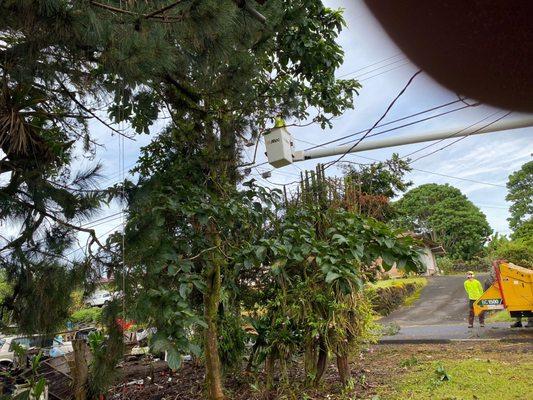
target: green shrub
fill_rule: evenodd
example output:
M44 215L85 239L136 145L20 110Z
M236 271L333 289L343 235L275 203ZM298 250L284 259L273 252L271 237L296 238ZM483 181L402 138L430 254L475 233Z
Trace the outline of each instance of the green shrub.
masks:
M84 323L88 324L93 323L99 323L101 319L102 312L102 308L96 307L81 309L75 312L71 315L70 319L73 323L77 323L79 324Z
M72 292L70 296L71 297L71 301L70 312L73 313L80 310L84 308L83 294L83 290L78 289L73 291Z
M377 287L373 286L366 289L367 294L371 300L373 310L378 314L382 316L387 316L393 311L401 306L408 297L414 294L417 290L423 286L423 284L413 283L406 283L402 285L395 285L384 287Z
M533 268L533 238L525 239L527 238L523 238L512 241L502 241L490 252L493 259L503 259L523 267L529 268Z
M444 274L455 274L466 273L467 271L486 272L490 272L492 267L491 258L489 257L475 257L470 260L453 260L448 257L439 257L437 260L437 265L440 271Z
M437 266L440 272L444 274L451 274L453 270L454 262L453 260L448 257L438 257L437 260Z

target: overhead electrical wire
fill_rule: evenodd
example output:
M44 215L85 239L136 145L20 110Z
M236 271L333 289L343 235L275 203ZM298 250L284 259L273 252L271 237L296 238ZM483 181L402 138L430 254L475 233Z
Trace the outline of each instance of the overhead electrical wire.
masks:
M400 158L404 159L414 154L418 153L443 141L454 137L468 129L469 129L482 122L490 118L499 112L500 111L494 111L496 112L492 112L482 119L470 125L455 132L444 138L431 143L409 153Z
M418 116L461 102L461 100L455 100L449 102L420 111L382 124L380 124L375 128L380 128ZM335 143L340 141L357 135L362 134L369 130L371 128L367 128L323 143L304 149L309 150L320 147L330 144ZM462 107L446 113L458 111L468 107ZM391 131L389 130L376 133L377 134L385 133ZM432 116L432 119L442 115ZM428 118L418 121L423 122L429 118ZM391 128L391 130L397 129L399 128Z
M440 117L472 107L479 105L479 103L475 105L467 105L456 108L423 118L400 125L378 132L373 133L368 135L367 137L373 137L377 136L393 131L397 130L431 120ZM339 144L339 146L347 145L354 142L356 140L352 140Z
M401 52L389 57L388 57L376 62L370 64L364 67L359 68L350 72L340 75L336 78L342 78L351 75L355 74L360 71L362 71L366 69L375 65L377 65L389 60L393 59L401 55L403 56L403 52L402 54Z
M427 170L411 167L412 170L425 173L448 178L465 181L469 182L474 183L503 188L506 188L506 186L487 182L484 182L476 180L454 176ZM349 154L352 156L358 157L363 159L375 162L382 162L381 160L365 156L358 154ZM311 144L318 147L322 146L306 141L306 143ZM294 140L305 142L303 140L299 139ZM344 161L343 162L349 163L352 161ZM358 164L360 163L355 163Z
M358 75L354 78L358 80L360 80L358 79L368 74L381 70L381 69L389 67L400 62L403 62L407 60L406 58L403 58L389 63L379 67L377 67L368 71L357 74ZM411 62L407 62L408 65Z
M507 113L499 117L495 120L485 125L466 135L461 137L456 140L429 153L421 156L413 160L409 161L410 164L443 150L448 147L449 147L458 142L465 139L471 135L478 132L483 129L484 129L505 118L512 113L507 111ZM450 139L462 131L460 131L449 137ZM491 116L495 114L494 112ZM441 140L447 140L443 139Z
M106 220L115 216L122 214L122 211L116 213L108 215L92 221L90 221L80 225L80 227L86 227L93 224L101 221Z
M361 82L364 82L369 80L387 73L390 72L394 71L409 65L412 65L411 62L407 62L398 66L381 72L376 74L365 78L357 81Z
M373 129L383 120L394 105L405 92L414 80L423 70L419 70L413 74L406 84L402 89L396 96L388 106L383 114L369 130L352 146L345 152L340 157L333 161L328 163L324 166L324 170L329 168L335 164L340 161L360 143L364 140Z
M425 173L448 178L474 183L503 188L506 188L506 186L493 183L480 181L472 179L459 177L447 174L417 168L411 167L412 170ZM376 162L383 162L377 159L357 154L351 154L349 155Z

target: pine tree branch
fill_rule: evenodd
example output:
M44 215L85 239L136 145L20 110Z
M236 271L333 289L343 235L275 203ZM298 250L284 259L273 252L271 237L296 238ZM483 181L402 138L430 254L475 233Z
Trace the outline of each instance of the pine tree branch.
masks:
M71 93L67 87L56 77L56 80L60 85L68 96L83 110L88 113L94 118L114 132L130 140L134 141L135 140L131 137L116 129L110 125L80 102L80 101L76 99L75 95Z
M129 15L138 16L140 15L131 11L120 8L105 4L94 1L90 1L91 4L97 7L111 11Z
M178 0L160 9L146 15L145 16L146 19L153 17L157 15L165 12L172 8L173 8L182 2L182 0Z
M41 214L41 216L49 218L55 222L61 225L72 229L80 232L84 232L89 234L91 238L91 243L97 243L101 248L105 247L99 240L94 229L84 228L80 226L74 225L61 219L50 213L40 208L33 204L29 203L16 199L13 201L26 208L36 211ZM22 194L27 195L29 194L19 191ZM2 249L0 249L1 252L5 247Z
M110 11L144 18L149 19L154 19L168 21L170 20L175 21L181 21L183 17L179 17L171 16L172 17L162 16L158 15L159 13L164 12L166 8L170 9L179 3L180 1L176 2L176 4L172 4L149 14L141 14L137 13L121 8L116 7L98 2L93 0L91 0L90 3L95 6Z
M234 0L234 1L238 7L246 10L251 16L262 24L266 24L266 17L260 13L254 8L248 4L249 3L245 0Z
M13 247L16 247L23 244L26 240L30 239L33 234L39 227L43 221L45 216L42 213L37 220L38 221L33 221L32 225L27 225L27 227L19 237L11 241L6 245L0 249L0 252Z
M13 171L15 168L15 166L10 161L0 160L0 174Z
M202 115L207 116L208 112L204 109L199 106L197 102L198 102L201 97L184 86L175 79L169 74L165 75L165 80L177 89L187 100L188 105L193 109L201 113Z

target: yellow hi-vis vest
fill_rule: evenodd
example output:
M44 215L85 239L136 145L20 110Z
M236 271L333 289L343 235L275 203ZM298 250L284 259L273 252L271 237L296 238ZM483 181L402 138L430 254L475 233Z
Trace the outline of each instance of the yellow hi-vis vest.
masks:
M471 279L473 280L466 280L464 283L464 287L469 299L472 300L476 300L480 298L484 291L482 286L480 282L476 279Z

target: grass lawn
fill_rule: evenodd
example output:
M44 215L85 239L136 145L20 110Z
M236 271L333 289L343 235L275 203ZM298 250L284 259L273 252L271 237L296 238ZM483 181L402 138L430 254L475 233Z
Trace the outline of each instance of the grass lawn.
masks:
M400 286L409 283L415 283L424 286L427 284L427 279L423 277L411 277L407 278L399 278L383 280L378 281L372 284L375 287L381 287Z
M486 318L487 322L512 322L516 321L516 319L511 317L508 311L506 310L502 310L494 313L489 314Z
M397 385L397 393L391 397L385 397L390 400L455 399L509 400L514 399L526 400L531 393L532 388L530 379L533 375L533 361L526 361L519 365L502 361L493 361L489 359L472 359L458 361L432 362L412 367L412 371L403 378ZM445 373L449 380L441 380Z
M378 349L379 351L369 357L367 368L377 371L380 367L388 371L388 378L379 375L375 393L367 393L365 399L394 400L524 400L533 398L531 380L533 373L533 360L530 355L533 348L532 344L509 344L498 342L482 342L478 343L458 343L446 345L421 345L383 346Z

